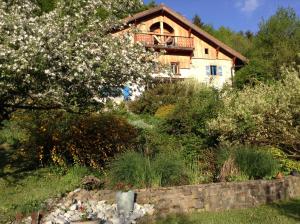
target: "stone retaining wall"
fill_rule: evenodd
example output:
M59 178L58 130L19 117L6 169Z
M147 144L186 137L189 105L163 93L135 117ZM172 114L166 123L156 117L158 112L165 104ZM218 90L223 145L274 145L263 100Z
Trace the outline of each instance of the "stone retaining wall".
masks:
M294 177L290 176L280 180L259 180L235 183L216 183L199 185L195 185L149 189L144 189L134 190L137 194L137 203L142 204L154 204L156 212L160 214L175 213L198 211L216 211L251 207L276 201L300 197L300 177ZM80 200L106 200L111 203L115 202L115 191L104 190L102 191L94 191L90 192L86 191L80 191L80 193L71 196Z

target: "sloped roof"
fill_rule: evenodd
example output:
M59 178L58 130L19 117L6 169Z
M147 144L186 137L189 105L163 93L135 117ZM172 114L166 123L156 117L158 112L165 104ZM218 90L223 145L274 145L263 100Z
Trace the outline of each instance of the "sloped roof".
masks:
M189 20L180 14L163 4L161 4L158 6L150 9L136 14L132 16L130 16L125 19L125 23L129 24L142 19L146 17L159 12L163 12L170 15L188 27L197 34L203 37L221 49L240 60L247 63L248 59L240 53L230 47L205 31L194 24Z

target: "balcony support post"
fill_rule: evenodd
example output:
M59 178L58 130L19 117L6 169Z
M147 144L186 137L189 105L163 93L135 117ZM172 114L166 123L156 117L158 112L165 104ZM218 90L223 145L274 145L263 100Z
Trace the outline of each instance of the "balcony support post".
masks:
M163 21L160 21L160 34L163 35L164 33L164 25Z

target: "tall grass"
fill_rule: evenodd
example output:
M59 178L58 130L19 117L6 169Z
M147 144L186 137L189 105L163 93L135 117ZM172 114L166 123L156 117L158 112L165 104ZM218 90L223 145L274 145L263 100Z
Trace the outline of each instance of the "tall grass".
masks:
M143 155L137 152L131 152L126 152L117 157L115 161L113 161L110 167L109 178L113 187L126 188L135 188L152 187L169 186L189 184L194 184L204 182L204 178L201 172L198 162L191 163L187 163L179 151L163 151L158 153L152 158Z

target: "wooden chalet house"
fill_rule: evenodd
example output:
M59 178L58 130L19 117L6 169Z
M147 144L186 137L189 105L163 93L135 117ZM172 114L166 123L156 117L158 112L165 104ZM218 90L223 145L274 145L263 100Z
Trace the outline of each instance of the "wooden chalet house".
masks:
M136 14L125 19L126 23L132 25L137 28L138 32L134 34L134 41L143 43L148 48L153 48L157 50L163 50L167 52L158 59L163 64L170 65L173 74L172 79L193 79L210 84L220 89L226 83L230 83L237 69L241 68L248 60L241 54L220 41L200 28L184 17L163 4L156 7ZM163 74L154 74L152 75L156 78L165 78L170 76ZM128 27L124 30L117 32L117 35L131 28Z

